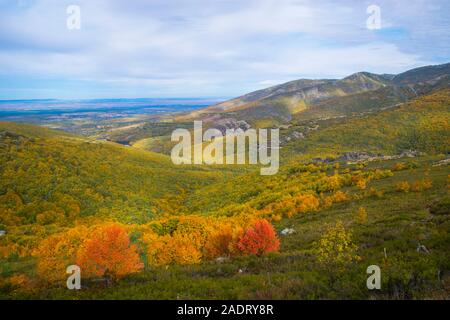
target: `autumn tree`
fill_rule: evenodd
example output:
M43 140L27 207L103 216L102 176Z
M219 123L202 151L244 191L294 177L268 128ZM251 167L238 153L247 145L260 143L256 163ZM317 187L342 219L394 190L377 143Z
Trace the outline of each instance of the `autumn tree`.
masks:
M37 268L37 272L40 277L45 280L51 282L59 281L67 278L66 269L67 267L75 262L77 252L81 244L88 233L88 229L83 226L79 226L62 233L52 235L41 241L37 248L33 251L33 255L38 258Z
M177 232L172 235L167 235L159 236L153 233L146 234L143 239L147 247L147 258L149 265L156 266L162 266L172 264L180 264L184 265L200 263L202 256L200 249L193 240L199 236L191 234L190 235Z
M228 256L232 255L234 242L236 237L234 228L229 225L224 225L224 226L213 231L210 234L204 248L205 254L207 258L214 258L222 256Z
M124 227L118 224L108 224L95 229L92 233L83 243L77 255L77 263L80 267L84 275L89 276L102 276L106 275L110 276L113 280L121 278L129 274L137 272L143 269L143 264L141 261L135 245L130 244L130 239Z
M236 247L239 252L244 255L255 255L260 256L270 252L275 252L279 250L280 242L272 225L268 221L264 219L256 220L253 225L243 231L239 237L237 242Z

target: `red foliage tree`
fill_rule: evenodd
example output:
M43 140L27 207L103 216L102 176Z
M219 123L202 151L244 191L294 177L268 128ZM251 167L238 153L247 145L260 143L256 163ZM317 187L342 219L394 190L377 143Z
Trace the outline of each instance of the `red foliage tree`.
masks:
M100 276L107 275L111 276L113 280L120 278L128 274L137 272L142 270L143 266L135 245L130 245L130 241L127 232L121 225L115 224L102 226L93 232L89 238L85 240L77 256L77 263L80 267L83 274L90 276Z
M237 241L236 246L237 251L245 255L250 255L252 254L260 256L270 252L274 252L279 250L280 242L272 225L265 219L261 219L256 221L253 225L242 232Z

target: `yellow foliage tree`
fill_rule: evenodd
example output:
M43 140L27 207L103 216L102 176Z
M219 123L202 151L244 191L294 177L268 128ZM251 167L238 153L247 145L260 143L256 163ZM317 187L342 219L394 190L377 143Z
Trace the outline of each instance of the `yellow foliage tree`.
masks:
M195 264L201 262L202 255L200 250L191 239L196 237L199 235L194 235L190 236L185 234L175 233L172 236L168 235L159 236L153 233L148 234L144 235L143 239L147 247L147 258L149 265L156 266L162 266L172 264Z

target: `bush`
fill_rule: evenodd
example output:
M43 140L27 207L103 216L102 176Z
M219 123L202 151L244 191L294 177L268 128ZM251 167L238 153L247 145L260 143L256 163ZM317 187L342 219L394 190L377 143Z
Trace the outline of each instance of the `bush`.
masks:
M280 242L273 227L267 220L262 219L256 221L253 225L242 232L237 241L236 248L238 252L244 255L254 255L261 256L270 252L275 252L279 250Z
M403 181L396 184L396 190L400 192L409 192L410 188L410 184L406 181Z
M200 262L202 257L200 250L195 244L195 241L188 235L176 232L172 236L168 235L160 236L153 234L146 234L143 239L147 246L147 257L149 265L154 266L162 266L172 264L180 264L182 265L195 264Z
M341 221L339 221L333 226L329 227L325 233L318 242L315 242L314 249L318 262L325 265L332 265L338 267L342 267L351 262L360 260L360 257L356 253L358 247L353 243L351 232L347 231Z
M366 223L367 219L367 212L365 208L364 207L360 207L356 216L356 222L360 224L362 224Z

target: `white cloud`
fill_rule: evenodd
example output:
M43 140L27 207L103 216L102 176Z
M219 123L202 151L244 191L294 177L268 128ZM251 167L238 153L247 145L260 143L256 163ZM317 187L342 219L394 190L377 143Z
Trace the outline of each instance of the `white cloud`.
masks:
M78 0L82 14L82 28L78 31L66 30L66 7L72 1L35 0L21 6L10 5L0 10L0 73L9 77L30 76L56 77L61 79L90 81L94 83L122 85L126 88L135 88L143 97L149 94L233 95L274 84L277 78L289 80L304 77L341 77L353 72L364 70L375 72L399 72L415 66L436 62L431 55L448 56L448 45L440 45L438 53L427 47L403 38L393 40L388 34L376 33L365 29L367 3L356 1L344 1L337 5L332 1L286 0L212 1L154 0L150 1L136 0L131 3L118 0ZM418 27L414 18L420 17L435 38L427 39L430 43L445 37L443 31L450 32L448 18L442 18L443 1L434 1L432 5L421 1L395 2L381 1L383 24L403 29L417 36L421 44L426 40L418 36L425 26Z

